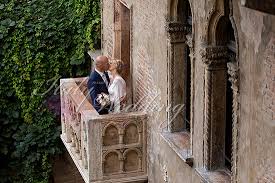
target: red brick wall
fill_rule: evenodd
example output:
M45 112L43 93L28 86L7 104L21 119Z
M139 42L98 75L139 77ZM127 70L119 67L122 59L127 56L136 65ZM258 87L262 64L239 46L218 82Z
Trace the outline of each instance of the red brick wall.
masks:
M136 85L136 90L135 97L134 102L135 100L135 104L138 104L139 109L143 110L145 108L150 111L155 110L158 105L157 100L159 96L158 97L158 92L157 87L153 80L153 76L152 76L154 72L152 68L151 67L149 58L147 53L145 49L141 47L138 51L137 58L138 66L137 64L135 87Z

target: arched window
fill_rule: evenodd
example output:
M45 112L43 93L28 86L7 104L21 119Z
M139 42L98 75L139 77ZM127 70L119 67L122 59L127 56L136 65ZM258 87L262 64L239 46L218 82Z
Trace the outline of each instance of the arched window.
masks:
M191 8L188 0L179 0L177 6L177 11L176 15L168 24L167 29L169 37L169 56L168 65L169 69L168 82L168 105L170 109L168 112L168 125L169 131L174 132L185 130L190 131L190 125L192 109L191 105L192 101L192 58L190 58L190 54L193 54L193 50L192 45L186 43L190 41L187 37L192 38L192 17Z
M204 159L206 168L212 170L220 168L226 168L230 170L232 169L232 160L234 159L232 156L232 150L234 149L232 141L235 124L237 123L238 97L238 65L236 57L236 41L234 31L229 15L226 14L219 19L216 29L214 46L207 47L203 55L206 66L205 97L206 107L205 120Z
M233 147L232 148L233 116L233 88L229 68L232 64L236 64L236 45L234 33L234 30L228 16L224 16L224 17L220 19L217 29L218 32L215 34L220 37L216 37L217 43L218 46L222 46L227 47L228 55L226 61L227 66L226 79L226 86L225 91L226 89L225 95L226 93L225 108L225 127L224 152L224 166L230 170L231 170L232 151Z

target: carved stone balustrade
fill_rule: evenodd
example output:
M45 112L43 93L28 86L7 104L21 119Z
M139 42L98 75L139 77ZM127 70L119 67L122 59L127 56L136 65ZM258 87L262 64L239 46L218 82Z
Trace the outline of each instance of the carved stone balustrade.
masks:
M61 138L65 146L86 183L107 183L114 182L118 183L143 182L147 182L147 147L146 124L146 115L141 112L136 112L102 115L98 114L91 104L87 89L87 78L78 78L76 79L61 79L60 83L62 123L62 131Z

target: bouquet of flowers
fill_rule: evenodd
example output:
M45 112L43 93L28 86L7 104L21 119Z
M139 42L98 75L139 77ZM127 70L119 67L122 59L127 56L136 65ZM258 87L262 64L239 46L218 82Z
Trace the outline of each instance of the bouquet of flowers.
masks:
M111 103L109 95L105 93L100 93L102 94L98 94L96 100L101 106L102 109L110 105Z

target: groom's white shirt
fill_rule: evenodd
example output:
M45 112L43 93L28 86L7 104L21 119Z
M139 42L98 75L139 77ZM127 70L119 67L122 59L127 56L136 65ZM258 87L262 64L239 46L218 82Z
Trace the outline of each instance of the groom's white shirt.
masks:
M100 75L107 87L108 89L108 82L105 74L104 73L99 71L95 68L95 71Z

